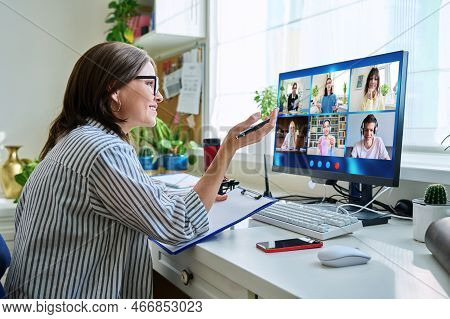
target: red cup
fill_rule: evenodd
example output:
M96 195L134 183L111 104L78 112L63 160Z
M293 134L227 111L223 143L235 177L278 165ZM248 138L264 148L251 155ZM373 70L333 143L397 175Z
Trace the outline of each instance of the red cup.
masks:
M208 139L203 139L204 157L204 171L206 172L208 168L212 162L218 151L220 147L221 140L218 138L206 138Z

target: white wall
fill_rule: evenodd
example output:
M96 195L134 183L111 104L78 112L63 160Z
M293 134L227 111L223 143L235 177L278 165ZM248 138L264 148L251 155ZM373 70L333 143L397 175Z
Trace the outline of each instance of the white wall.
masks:
M37 157L47 138L50 123L60 111L66 84L73 66L82 53L94 45L104 41L108 26L104 21L107 14L109 0L42 0L38 1L28 0L1 0L0 5L0 37L2 42L0 53L0 131L5 132L6 138L1 144L18 144L24 147L19 153L22 157L33 158ZM0 156L1 163L6 158L3 150Z
M372 66L369 66L365 67L353 69L352 68L350 95L350 111L360 111L361 107L361 103L364 95L364 89L366 84L367 78L368 73L369 73ZM356 89L357 81L359 75L364 75L364 77L362 82L362 86L360 89Z

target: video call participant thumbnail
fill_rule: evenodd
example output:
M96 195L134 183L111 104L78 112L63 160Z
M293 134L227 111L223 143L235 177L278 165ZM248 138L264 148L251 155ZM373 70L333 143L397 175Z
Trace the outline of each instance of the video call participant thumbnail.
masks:
M374 67L370 70L367 78L364 90L364 95L361 106L361 111L370 111L385 110L385 103L383 97L380 92L380 79L379 72L378 68Z
M361 124L361 133L362 139L355 143L351 155L354 158L376 159L385 160L390 160L388 152L381 137L376 136L378 129L379 131L377 118L372 114L368 114Z
M318 140L318 148L321 156L332 156L335 147L336 139L333 135L330 134L330 128L331 122L327 119L323 121L323 134Z
M336 94L333 93L333 82L331 78L327 78L326 80L324 92L324 97L323 95L321 103L320 105L321 113L329 113L336 112L337 110L337 99Z
M289 95L288 98L288 111L290 111L298 109L298 99L299 97L297 93L297 83L293 83L292 87L292 91Z
M296 126L294 121L291 121L289 125L289 131L286 135L283 143L281 147L282 150L295 150L296 148L297 137L296 132Z

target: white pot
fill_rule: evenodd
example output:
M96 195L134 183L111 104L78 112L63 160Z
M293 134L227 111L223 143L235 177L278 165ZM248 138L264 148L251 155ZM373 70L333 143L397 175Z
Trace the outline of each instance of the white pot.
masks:
M437 220L445 217L450 216L450 201L445 205L430 205L424 203L423 199L413 199L413 238L418 241L424 242L425 233L431 223Z

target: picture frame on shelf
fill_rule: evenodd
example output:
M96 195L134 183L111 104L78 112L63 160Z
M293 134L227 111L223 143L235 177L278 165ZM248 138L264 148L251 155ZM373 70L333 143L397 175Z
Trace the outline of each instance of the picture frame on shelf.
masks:
M362 90L364 81L364 75L362 74L357 76L357 80L355 89L360 90Z

